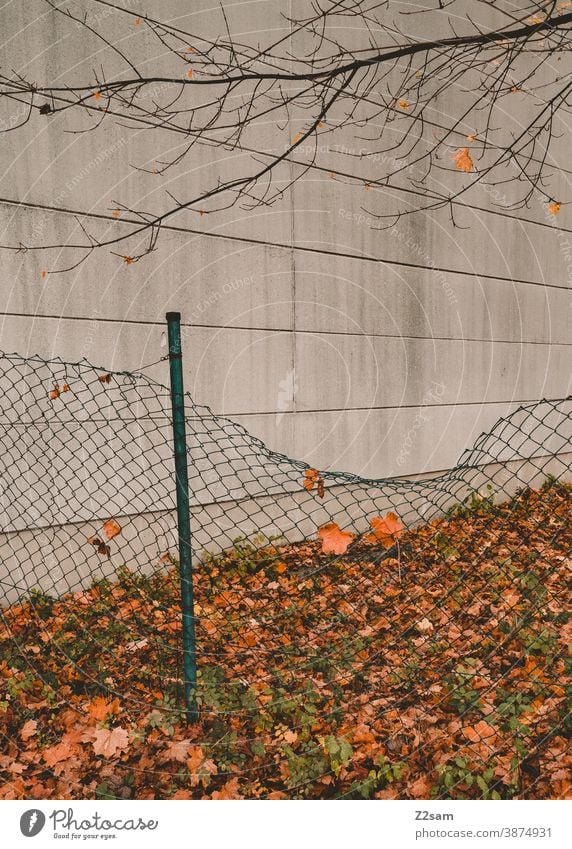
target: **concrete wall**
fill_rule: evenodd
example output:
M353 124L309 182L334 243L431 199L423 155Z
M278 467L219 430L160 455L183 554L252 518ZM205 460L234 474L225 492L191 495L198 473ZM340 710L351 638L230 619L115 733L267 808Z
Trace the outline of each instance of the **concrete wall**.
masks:
M269 208L180 215L164 229L156 252L140 263L128 265L106 251L96 252L74 271L42 277L42 272L66 266L78 254L64 248L43 252L1 252L0 345L3 351L89 361L108 369L136 370L165 356L164 311L175 308L183 313L186 386L196 400L236 420L271 447L325 469L338 469L374 478L435 473L450 468L475 437L521 403L544 397L563 397L570 393L572 222L567 206L552 219L539 202L520 212L501 212L499 188L488 188L456 208L454 227L448 210L404 219L390 230L379 230L374 215L406 197L403 191L355 188L344 177L352 136L325 140L317 169L310 170L281 201ZM134 166L149 165L174 149L170 134L129 129L110 119L87 133L66 132L86 127L71 111L60 118L37 116L13 133L0 135L0 244L71 244L82 235L74 213L81 212L83 225L99 235L122 231L126 224L110 216L118 201L160 210L166 203L165 189L177 194L252 165L250 154L197 146L184 165L164 179L134 170ZM2 67L16 67L15 57L27 57L21 68L38 81L92 76L93 68L118 59L38 0L1 9ZM267 2L229 4L230 24L239 39L262 42L285 32L281 4ZM136 49L150 65L161 61L156 42L99 8L97 21L125 50ZM193 31L213 34L220 22L209 4L169 0L160 11ZM285 141L270 123L259 140L259 149L274 149ZM0 114L1 128L15 125L22 110L12 103ZM168 379L165 361L145 372L165 384ZM376 176L381 163L363 163L363 181ZM566 161L565 137L553 153ZM558 196L566 197L567 177L563 170ZM94 14L88 0L73 4ZM287 169L290 178L302 167L293 163ZM142 0L139 10L156 6ZM293 115L290 136L298 129Z

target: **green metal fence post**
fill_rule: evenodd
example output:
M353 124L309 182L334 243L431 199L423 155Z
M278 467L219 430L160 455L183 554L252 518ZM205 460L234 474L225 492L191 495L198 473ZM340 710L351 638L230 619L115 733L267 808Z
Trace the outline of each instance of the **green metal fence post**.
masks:
M188 476L183 376L182 369L182 353L180 323L181 315L177 312L167 312L168 335L174 452L176 483L176 493L181 591L183 659L185 686L185 701L187 722L193 722L197 717L196 690L197 677L195 623L192 578L192 556Z

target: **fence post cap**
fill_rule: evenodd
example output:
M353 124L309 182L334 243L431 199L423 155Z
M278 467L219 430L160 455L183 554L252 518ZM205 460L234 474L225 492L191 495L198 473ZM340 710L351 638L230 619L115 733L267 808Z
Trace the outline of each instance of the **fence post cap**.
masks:
M166 315L166 320L169 321L180 321L181 319L181 313L179 312L167 312Z

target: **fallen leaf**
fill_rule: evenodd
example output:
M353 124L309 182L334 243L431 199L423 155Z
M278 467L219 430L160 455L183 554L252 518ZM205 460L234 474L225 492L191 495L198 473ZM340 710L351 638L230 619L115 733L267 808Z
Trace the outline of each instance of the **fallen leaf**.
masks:
M341 555L345 553L354 537L354 534L341 530L337 523L333 522L320 527L317 534L322 544L322 552L326 554L332 554Z
M93 96L94 98L94 99L98 100L101 98L101 94L100 91L96 91Z
M379 542L386 548L390 548L399 540L405 529L403 524L395 513L389 511L385 517L375 517L370 520L370 525L373 531L364 537L364 541L369 542Z
M129 746L129 738L126 730L119 726L112 729L95 729L92 734L93 744L93 748L96 755L100 755L104 757L113 757L117 751L123 751Z
M128 265L134 263L134 258L128 255L122 257L124 263Z
M20 731L20 736L23 741L27 741L29 739L37 733L37 721L30 719L24 723Z
M119 218L121 214L120 210L116 210L118 209L114 210L113 210L111 214L113 218L117 219Z
M424 618L415 624L418 631L422 633L429 633L434 630L434 626L428 618Z
M53 384L53 389L50 391L49 396L51 400L58 398L60 394L60 390L58 382Z
M463 734L472 742L478 743L489 740L494 737L496 737L497 731L483 720L481 720L473 726L468 726L463 729Z
M41 756L44 762L48 767L52 767L56 764L67 759L71 753L71 749L68 743L61 742L41 752Z
M98 381L102 383L103 384L109 384L111 381L111 376L108 372L107 374L103 374L98 376Z
M399 107L403 109L409 108L410 105L408 101L404 99L402 99L398 101L398 103Z
M243 799L242 795L238 792L238 778L234 777L227 782L223 786L220 791L214 791L211 795L211 799L224 799L228 800L233 799Z
M91 701L88 708L88 715L96 721L102 721L110 715L119 713L120 705L118 698L108 702L104 697L98 696Z
M193 69L188 69L186 73L187 78L192 79L193 75Z
M557 215L560 211L561 207L561 203L556 201L551 201L548 205L548 209L553 215Z
M474 169L474 164L470 154L469 149L467 147L457 150L454 156L455 165L457 169L466 172L472 172Z
M109 540L110 540L116 536L120 533L122 529L118 522L112 518L111 518L105 522L103 526L103 531Z
M190 739L182 739L184 740L173 741L169 743L161 757L162 760L169 761L175 761L181 763L186 763L188 756L188 752L191 741Z

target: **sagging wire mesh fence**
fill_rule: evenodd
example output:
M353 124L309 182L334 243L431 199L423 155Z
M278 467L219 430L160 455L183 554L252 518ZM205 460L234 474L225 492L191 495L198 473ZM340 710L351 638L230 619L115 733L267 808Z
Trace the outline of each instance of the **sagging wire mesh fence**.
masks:
M2 501L0 586L2 591L0 720L5 744L0 760L8 795L45 794L56 797L167 798L550 798L563 796L570 767L566 596L572 547L571 398L525 405L497 422L448 473L420 481L371 479L318 470L274 452L240 426L185 397L198 678L193 694L199 715L193 725L185 725L184 672L170 390L143 375L103 371L87 364L4 355L0 356Z

